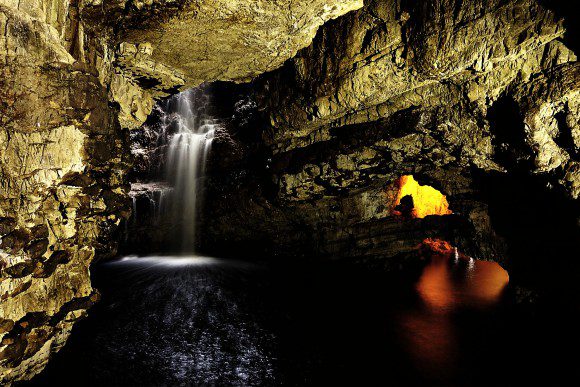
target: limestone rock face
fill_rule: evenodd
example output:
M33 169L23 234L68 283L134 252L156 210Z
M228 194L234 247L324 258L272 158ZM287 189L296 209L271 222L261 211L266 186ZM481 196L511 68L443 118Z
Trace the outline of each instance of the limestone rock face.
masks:
M114 67L110 91L113 100L121 106L119 118L122 126L133 130L141 126L151 111L155 100L184 89L214 80L245 82L262 73L279 67L300 49L309 45L314 37L318 28L325 22L363 6L363 0L338 1L334 0L296 1L217 0L189 1L163 0L138 1L98 0L82 0L80 8L81 18L101 34L107 31L110 45L115 52Z
M575 180L578 144L573 142L563 148L555 139L561 131L565 137L577 139L577 96L576 55L560 42L565 30L553 12L534 1L474 1L458 3L443 1L407 2L371 1L362 9L326 24L309 47L303 50L282 69L263 78L264 104L270 113L271 130L263 136L276 158L288 158L293 153L304 154L322 144L334 144L345 136L365 138L369 127L374 127L375 139L347 149L338 149L332 157L318 155L302 165L297 173L279 175L279 190L281 197L291 200L306 200L325 193L325 186L346 187L393 174L420 169L465 168L472 165L483 170L501 170L508 166L498 165L487 110L503 95L517 100L527 129L526 142L530 151L536 154L532 172L541 174L559 169L557 180L567 187L571 197L578 197ZM394 117L407 117L392 124Z
M139 128L145 121L152 110L156 99L166 97L186 83L184 75L177 71L157 62L151 58L151 46L147 44L135 45L122 42L117 48L115 57L114 68L110 83L110 98L120 106L119 121L123 128L134 129Z
M362 9L324 26L311 46L299 53L278 76L268 80L270 95L280 94L270 102L274 132L269 140L277 152L304 146L328 137L328 128L375 120L413 106L440 106L445 98L462 93L461 98L483 111L511 84L528 80L532 75L557 64L576 60L576 56L558 41L565 31L552 12L543 8L534 1L488 2L471 1L461 5L443 1L425 2L425 6L397 6L396 2L374 1ZM293 89L277 87L276 81L294 85ZM344 44L335 44L339 38ZM294 74L288 79L286 74Z
M540 181L521 196L525 199L544 189L555 191L549 199L572 217L577 216L580 193L580 91L577 57L564 43L565 25L548 7L550 3L533 0L423 0L331 0L291 1L257 0L0 0L0 183L0 384L30 378L43 368L51 354L64 344L73 325L99 297L88 279L91 261L115 255L119 227L131 212L128 177L131 160L129 130L142 127L157 100L187 87L214 80L244 82L252 80L252 102L245 105L263 120L230 119L233 130L216 143L216 150L231 156L210 160L209 188L214 199L207 207L205 249L214 253L254 251L258 245L270 258L282 255L356 259L394 264L392 258L413 248L424 237L443 237L463 247L468 255L509 262L504 243L491 219L490 181L512 174ZM447 196L453 216L405 220L393 217L397 178L412 173L420 183L433 185ZM542 196L532 204L549 213ZM580 222L561 225L574 233Z
M115 253L115 244L112 235L123 216L127 216L123 180L128 164L123 153L124 135L117 122L115 111L108 108L107 90L100 81L98 71L89 63L76 60L75 45L68 40L69 34L71 10L64 3L17 2L8 5L0 4L0 27L4 32L0 38L0 257L0 379L2 384L33 376L43 368L50 355L64 344L74 323L99 296L90 285L89 264L96 255L105 256Z
M339 1L324 0L287 2L255 1L198 1L0 0L0 128L0 383L31 378L43 368L50 355L64 344L74 323L97 298L89 280L89 266L93 259L114 256L116 249L119 225L131 212L127 172L131 161L128 130L140 127L149 115L156 100L185 87L217 79L245 81L260 73L274 69L310 43L320 25L362 5L362 0Z
M576 62L557 66L542 74L529 82L517 87L514 93L524 114L523 120L525 125L525 142L533 152L534 171L538 173L545 173L556 172L560 179L559 183L563 185L571 197L577 200L580 196L580 171L578 170L580 142L580 114L579 110L580 98L580 65Z

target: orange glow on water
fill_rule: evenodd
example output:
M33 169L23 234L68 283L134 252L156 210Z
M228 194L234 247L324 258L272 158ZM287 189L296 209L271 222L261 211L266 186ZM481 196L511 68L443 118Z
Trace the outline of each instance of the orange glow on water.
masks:
M437 260L437 262L433 262L425 267L416 288L418 293L425 303L436 310L446 310L455 303L455 296L453 286L453 284L449 275L449 270L444 261Z
M415 286L415 290L421 302L418 307L409 308L397 317L406 349L421 370L431 377L445 380L461 370L461 341L466 329L456 317L465 309L469 310L490 308L500 304L502 294L509 281L508 273L496 262L475 260L461 253L447 241L436 239L425 239L420 246L420 253L426 260L426 264Z
M417 218L423 218L429 215L447 215L452 213L446 198L441 192L430 186L426 185L421 185L416 181L412 175L405 175L398 180L399 190L395 204L396 207L401 203L401 199L409 194L413 199L414 208L412 210L412 217Z
M467 304L476 305L488 305L497 302L509 281L509 274L495 262L476 260L460 253L447 242L434 239L426 239L422 245L430 251L431 261L424 269L416 287L418 293L425 303L435 311L447 310L454 307Z

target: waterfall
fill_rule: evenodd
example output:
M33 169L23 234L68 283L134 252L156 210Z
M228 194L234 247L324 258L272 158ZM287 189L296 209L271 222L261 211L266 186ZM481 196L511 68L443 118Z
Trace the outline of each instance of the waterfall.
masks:
M210 99L199 89L191 89L174 96L172 101L176 106L175 117L164 122L174 122L177 126L176 131L167 137L168 145L165 156L166 160L165 167L167 180L172 187L172 193L170 198L163 198L171 201L172 218L181 226L181 250L185 252L191 252L195 249L197 212L203 193L202 178L205 172L205 165L207 157L218 121L206 114Z
M133 213L131 226L135 231L135 243L147 242L148 235L154 235L151 230L164 230L156 235L163 235L165 243L173 242L172 250L179 250L184 253L193 253L198 239L196 229L200 207L203 199L206 163L215 131L222 122L210 115L211 99L206 88L200 87L182 92L158 103L154 109L153 120L134 133L132 139L132 154L136 156L138 169L136 181L132 182L130 195L133 201Z

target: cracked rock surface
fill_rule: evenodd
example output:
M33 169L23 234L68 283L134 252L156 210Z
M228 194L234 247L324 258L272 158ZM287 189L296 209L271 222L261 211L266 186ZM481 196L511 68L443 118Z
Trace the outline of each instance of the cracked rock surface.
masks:
M123 153L124 135L107 103L107 91L99 79L99 73L92 63L76 60L69 28L79 28L66 17L72 15L72 9L63 4L53 3L54 8L44 8L47 4L28 2L0 3L0 29L5 32L0 38L0 105L0 299L0 380L4 383L33 376L43 368L51 353L63 345L74 323L99 296L90 284L89 265L96 255L114 255L114 243L108 241L121 219L129 213L122 210L125 193L122 176L129 165Z
M210 203L212 218L207 220L209 245L225 240L236 246L264 246L269 255L290 255L303 250L303 255L335 258L386 259L391 262L423 237L432 237L433 219L397 222L392 212L394 202L393 185L401 175L413 174L421 184L429 184L445 193L454 214L440 229L443 235L474 257L498 260L511 269L515 258L508 253L506 235L497 234L498 202L513 202L514 215L505 214L506 229L521 228L521 234L536 235L537 251L551 247L545 254L559 255L553 251L579 250L571 242L579 235L578 174L579 167L578 118L579 67L576 54L565 44L565 22L545 3L532 0L455 2L443 0L402 2L370 0L362 8L323 25L312 43L279 69L259 77L254 83L256 100L265 117L262 138L266 155L255 180L251 193L241 191L248 181L233 186L224 204ZM536 265L527 272L542 273L541 258L522 257L517 265ZM523 225L513 220L524 202L532 216ZM215 196L223 195L223 181L218 179ZM514 267L513 278L517 280L519 271ZM548 213L558 214L549 219L542 216ZM452 230L465 230L463 237Z

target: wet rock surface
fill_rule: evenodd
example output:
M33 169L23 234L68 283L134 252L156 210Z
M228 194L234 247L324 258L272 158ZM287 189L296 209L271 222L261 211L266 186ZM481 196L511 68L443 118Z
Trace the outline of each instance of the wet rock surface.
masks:
M297 50L309 44L319 26L327 20L362 6L362 1L294 3L289 9L285 4L262 3L186 2L161 1L149 3L94 1L19 1L5 0L0 3L0 26L4 32L0 41L0 179L0 271L0 309L2 320L0 355L0 381L7 382L31 377L41 370L52 353L64 344L72 326L95 298L89 277L89 265L93 259L114 256L121 236L119 229L131 212L127 172L132 161L128 130L140 127L149 115L156 99L168 96L181 87L219 78L241 80L279 66ZM235 55L241 60L223 76L224 67ZM215 25L220 23L221 34L209 34L207 28ZM188 38L192 28L198 30L195 44ZM44 316L33 324L27 321L38 314ZM175 67L176 61L183 61L191 66ZM207 55L220 59L209 64ZM164 38L182 46L168 45ZM248 33L244 40L239 35L244 31ZM30 329L19 329L24 324Z

